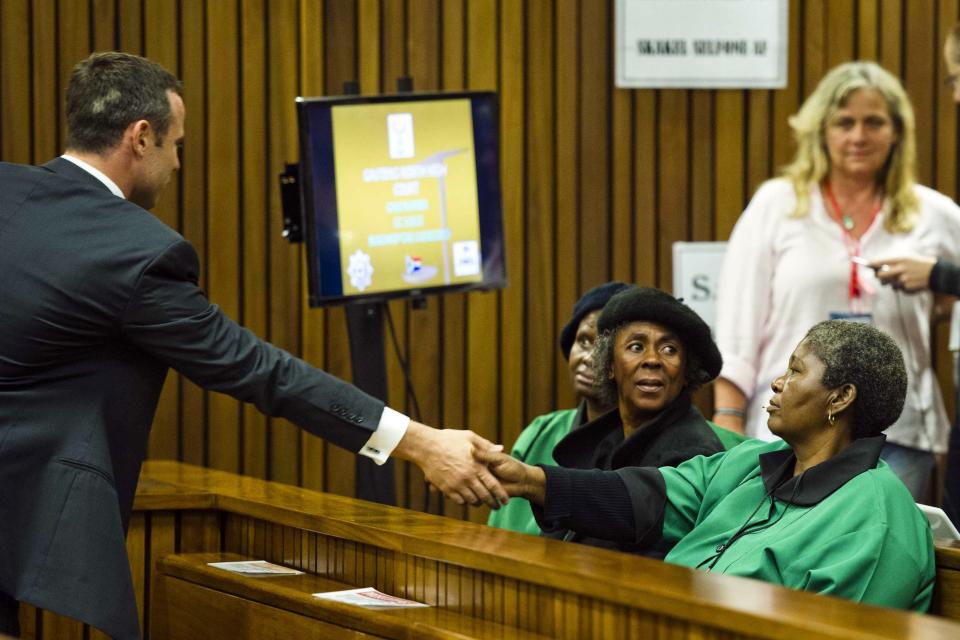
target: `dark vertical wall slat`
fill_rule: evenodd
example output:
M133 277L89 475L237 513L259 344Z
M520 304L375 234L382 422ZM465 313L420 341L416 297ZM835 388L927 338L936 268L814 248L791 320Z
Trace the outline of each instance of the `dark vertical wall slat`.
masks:
M612 2L498 0L102 0L5 0L0 3L0 159L43 162L62 151L62 91L72 66L94 49L114 47L150 56L178 72L185 84L187 138L181 173L155 212L194 243L204 267L200 281L216 302L258 334L334 374L351 377L343 311L306 308L303 249L281 239L277 172L299 156L293 97L341 92L343 79L359 79L363 93L393 92L398 75L411 74L417 90L497 89L501 102L503 188L509 288L501 293L432 297L425 312L399 300L390 304L403 356L409 359L425 422L466 427L511 446L521 427L537 414L574 405L567 368L557 352L556 333L584 289L612 277L671 288L672 242L726 238L755 188L792 157L794 143L787 121L829 67L852 57L873 58L904 78L917 110L920 180L954 197L957 189L958 113L942 80L940 47L947 28L960 16L960 0L811 0L790 3L789 84L781 90L623 90L612 86ZM173 376L161 399L149 455L223 467L306 486L353 494L353 457L279 420L269 420L227 398L208 396L191 383ZM400 504L422 509L425 495L420 471L398 464ZM388 348L388 392L391 405L411 412L399 361ZM274 532L248 527L241 532L251 549L289 550ZM458 579L425 566L396 579L416 593L425 580ZM486 513L435 500L435 509L457 517L484 518ZM950 362L939 331L937 362L943 388L949 389ZM566 621L570 633L600 629L602 617ZM47 631L76 635L84 630L46 615ZM542 606L517 594L516 615L535 615Z
M0 3L0 60L4 70L0 83L0 125L2 129L0 136L0 160L11 162L31 162L30 80L31 58L36 58L36 54L31 56L29 40L21 36L24 30L29 27L29 10L27 1L12 0ZM50 60L54 59L55 52L48 49L43 52ZM45 127L56 128L56 122L44 122Z
M302 249L291 245L281 237L282 221L278 181L272 178L281 171L285 163L296 162L298 158L294 97L299 96L298 68L298 0L270 0L267 15L267 39L268 81L266 102L268 111L268 155L269 223L267 228L270 283L268 295L269 311L269 338L275 345L299 354L300 299L302 295L300 276ZM270 420L268 451L269 475L271 479L296 484L299 478L300 435L296 427L281 419Z
M497 293L469 293L467 297L467 425L488 439L496 440L499 413L498 382L498 351L501 329L498 322ZM472 89L495 89L498 82L498 4L493 0L471 0L467 5L467 28L468 48L467 86ZM470 519L480 519L485 516L482 511L472 510L467 514ZM514 264L514 269L522 269L521 265Z
M525 132L528 120L525 111L525 52L524 9L522 0L503 0L500 9L500 79L499 88L501 103L501 169L504 216L505 250L515 268L512 273L511 286L500 293L500 318L501 334L499 390L500 401L499 430L493 431L494 441L515 440L514 434L524 425L525 372L527 365L524 348L524 300L527 289L526 253L524 212L525 208L524 186ZM538 330L550 334L542 324ZM505 437L505 432L509 432L511 437Z
M33 162L42 163L61 154L63 150L59 144L58 125L62 117L63 105L57 72L57 61L51 45L56 42L56 21L55 0L38 0L32 4L32 23L29 28L32 36L30 64L24 68L31 70L32 85L24 84L20 90L23 96L31 96L32 120L32 142ZM23 135L30 134L29 128L24 128Z
M264 34L266 6L263 0L242 0L240 7L240 84L239 95L241 104L240 143L242 223L242 295L241 318L244 325L259 336L266 337L268 332L267 322L269 273L267 267L267 182L276 178L267 168L266 106L263 97L267 65ZM267 419L251 405L243 405L242 410L242 430L240 468L242 473L262 478L267 477Z
M556 192L556 219L554 224L556 279L547 293L552 294L557 324L562 324L569 316L576 299L581 293L579 281L579 156L579 100L580 85L579 62L580 33L579 24L579 0L559 0L556 4L555 24L556 124L554 133L556 149L556 175L554 181ZM556 408L573 406L575 399L570 383L569 373L563 361L558 358L554 373Z
M173 4L156 0L145 3L145 24L149 26L143 38L145 55L170 69L178 69L177 38L171 36L177 34L177 13ZM180 376L172 371L165 382L149 441L149 456L157 458L175 458L178 452L180 389ZM170 227L177 230L179 222L178 190L174 187L178 178L174 178L168 190L162 196L153 212ZM99 16L94 24L101 22Z
M206 227L207 195L207 128L205 120L206 98L204 7L202 3L184 3L180 13L180 57L179 74L184 86L184 100L187 111L185 126L185 142L180 175L182 211L180 232L197 250L200 261L200 286L206 287L207 232ZM206 394L193 383L181 377L180 394L180 456L183 461L202 465L206 458ZM125 37L138 42L140 37L134 37L132 31L135 25L139 25L139 8L132 2L124 6L121 15L130 17L121 34L121 42Z
M301 51L300 68L301 82L300 93L305 96L318 96L323 94L326 74L324 65L325 33L325 19L322 0L312 0L300 4L300 33ZM321 309L310 309L305 302L303 306L302 357L315 366L325 367L325 358L326 313ZM321 439L308 435L300 434L301 481L303 486L314 489L325 489L325 444ZM306 266L304 261L300 272L301 282L306 282L304 271ZM268 180L276 179L272 169L268 175ZM296 254L292 245L287 251Z
M525 422L536 416L558 408L554 403L554 363L558 360L556 343L557 329L563 318L554 306L553 285L556 278L554 227L557 205L554 190L557 163L555 135L555 93L556 83L554 63L555 40L553 30L555 11L553 3L530 3L526 22L528 49L526 61L527 94L526 111L526 200L524 209L512 213L526 222L526 272L525 277L526 319L523 333L527 357ZM505 432L512 428L518 431L505 441L513 441L522 425L504 425Z
M208 133L207 146L208 162L207 171L209 187L207 191L208 225L210 254L207 259L208 284L207 292L212 302L217 304L232 318L239 318L241 307L239 273L243 268L240 251L240 227L239 168L240 150L238 143L240 112L238 78L238 32L236 0L210 0L207 4L207 113ZM240 412L238 402L222 394L210 394L209 399L211 419L208 424L209 440L208 458L210 466L230 471L239 469L239 446Z

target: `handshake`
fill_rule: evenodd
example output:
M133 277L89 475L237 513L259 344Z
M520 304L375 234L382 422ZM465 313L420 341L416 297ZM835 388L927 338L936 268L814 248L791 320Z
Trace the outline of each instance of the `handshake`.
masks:
M522 497L542 505L544 499L545 479L543 470L520 462L503 452L503 445L496 445L469 430L435 429L412 420L406 433L393 452L394 457L411 461L421 468L432 490L439 491L458 504L487 505L494 509L507 502L510 497Z

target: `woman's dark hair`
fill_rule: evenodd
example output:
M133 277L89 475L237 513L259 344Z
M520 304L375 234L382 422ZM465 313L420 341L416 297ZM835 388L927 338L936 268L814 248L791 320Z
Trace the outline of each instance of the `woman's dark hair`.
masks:
M824 364L823 386L833 388L852 383L858 392L852 407L852 438L875 437L896 421L902 412L907 390L907 374L902 353L896 343L890 336L871 326L856 322L832 320L818 323L811 328L803 340L808 347Z
M117 145L128 126L137 120L147 120L156 133L156 145L161 145L173 119L168 94L169 90L182 96L182 86L178 79L157 63L135 55L119 52L93 53L74 67L66 92L67 149L92 153L104 153Z

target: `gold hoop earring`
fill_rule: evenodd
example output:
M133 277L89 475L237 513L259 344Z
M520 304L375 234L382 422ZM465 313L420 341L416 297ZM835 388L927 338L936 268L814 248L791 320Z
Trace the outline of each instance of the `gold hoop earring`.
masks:
M835 425L836 418L835 418L834 414L830 413L829 412L827 417L828 421L831 426Z

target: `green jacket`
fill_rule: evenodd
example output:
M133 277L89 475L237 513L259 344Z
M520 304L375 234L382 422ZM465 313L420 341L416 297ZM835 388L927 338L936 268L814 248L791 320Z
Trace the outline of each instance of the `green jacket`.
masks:
M663 515L663 538L679 540L665 560L669 562L778 583L793 588L843 597L876 605L924 611L929 607L935 574L933 543L928 523L903 485L879 457L883 437L857 440L833 458L806 471L799 480L792 475L795 458L785 442L746 444L724 455L694 459L676 468L661 468L667 498Z
M552 453L555 445L567 435L574 427L582 424L586 419L586 408L582 403L579 409L560 410L536 417L521 433L511 451L511 455L516 459L531 465L545 464L556 465ZM532 513L528 502L521 498L511 498L507 504L490 513L487 524L490 526L538 536L541 532Z
M677 542L665 561L696 568L763 580L790 587L881 606L926 611L930 604L935 574L934 550L930 528L906 488L879 457L885 436L857 439L837 455L794 477L795 456L786 443L751 441L714 456L694 458L674 468L630 467L610 472L543 467L547 475L546 500L543 508L535 511L546 528L564 526L591 534L648 545L664 540Z

